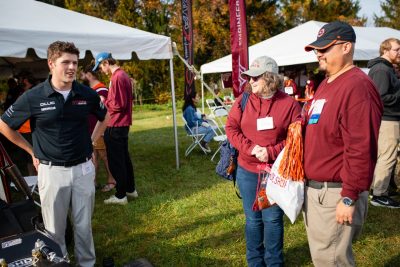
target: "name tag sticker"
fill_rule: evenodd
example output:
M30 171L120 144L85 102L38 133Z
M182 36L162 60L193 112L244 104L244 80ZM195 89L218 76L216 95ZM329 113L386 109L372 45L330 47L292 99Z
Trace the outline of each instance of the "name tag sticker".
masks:
M309 119L308 124L316 124L318 121L322 112L324 104L326 103L325 99L319 99L312 103L311 107L310 108L311 114Z
M293 91L293 87L289 86L284 88L285 93L290 94L288 95L292 95L294 92Z
M261 118L257 119L257 129L258 131L265 130L273 129L274 128L273 117L264 117L266 118Z
M93 167L94 169L93 165L92 160L88 160L88 161L82 164L82 174L84 175L88 174L93 171Z

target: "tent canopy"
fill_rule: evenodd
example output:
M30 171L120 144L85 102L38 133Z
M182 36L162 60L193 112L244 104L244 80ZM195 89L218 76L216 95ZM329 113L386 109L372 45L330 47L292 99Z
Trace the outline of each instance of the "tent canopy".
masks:
M3 13L0 17L0 57L10 57L23 58L26 56L28 48L33 48L39 58L46 58L48 45L53 42L59 40L72 41L81 51L80 58L85 57L85 51L91 51L93 55L106 51L111 52L116 59L131 59L132 52L135 52L138 58L142 60L155 59L168 59L173 58L170 38L165 36L155 34L107 21L33 0L2 0L0 3L0 9Z
M126 60L131 59L133 51L140 60L157 59L170 59L170 68L172 103L176 160L177 170L179 166L179 161L177 131L175 96L171 39L168 37L147 32L82 14L33 0L0 0L0 9L3 13L0 17L0 73L7 69L14 68L17 63L31 63L36 64L34 68L36 75L40 65L44 66L47 56L47 49L50 43L59 40L73 42L81 51L80 58L84 58L90 50L93 56L104 51L111 52L115 59ZM31 54L36 54L41 60Z
M315 40L319 29L326 23L315 21L310 21L303 24L261 42L249 47L249 60L250 64L257 57L266 55L274 58L279 66L283 66L318 62L314 53L305 51L304 47ZM384 27L354 27L357 38L355 48L354 60L359 61L369 60L375 57L379 56L379 47L381 42L386 39L392 37L400 39L400 31ZM229 72L232 71L232 61L231 54L214 61L201 65L201 74Z

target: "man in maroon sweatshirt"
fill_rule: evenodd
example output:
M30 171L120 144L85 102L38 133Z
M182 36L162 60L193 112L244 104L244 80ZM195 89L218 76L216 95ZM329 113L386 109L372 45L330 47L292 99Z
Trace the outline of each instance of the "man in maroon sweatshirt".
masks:
M137 198L138 194L135 188L135 182L133 168L128 149L128 137L130 125L132 124L132 85L129 76L118 66L116 61L109 52L103 52L97 55L95 65L92 71L96 71L100 67L101 71L106 74L111 75L108 96L105 102L110 118L107 129L104 134L104 140L106 144L106 149L108 157L109 168L116 182L116 193L108 199L104 200L104 204L128 204L127 196Z
M377 158L377 141L382 112L382 105L379 94L371 79L358 68L353 65L353 58L356 36L352 27L347 23L337 21L324 25L319 31L316 41L305 47L306 52L312 50L316 53L320 69L326 72L327 77L320 84L309 109L305 115L306 127L304 150L304 167L307 180L305 192L304 217L312 260L315 266L355 266L352 248L352 242L360 232L367 213L368 203L368 195Z

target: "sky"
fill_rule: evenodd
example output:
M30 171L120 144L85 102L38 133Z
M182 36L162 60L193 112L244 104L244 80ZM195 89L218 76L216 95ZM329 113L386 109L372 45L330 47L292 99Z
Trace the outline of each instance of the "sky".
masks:
M359 16L366 16L368 19L366 26L374 26L374 22L373 17L374 13L379 16L382 16L382 11L380 5L381 0L359 0L360 5L361 9L359 12Z

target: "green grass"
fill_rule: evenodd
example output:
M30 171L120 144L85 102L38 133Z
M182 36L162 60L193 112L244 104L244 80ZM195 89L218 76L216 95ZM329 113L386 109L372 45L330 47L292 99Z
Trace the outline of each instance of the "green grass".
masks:
M131 201L126 206L104 205L102 201L112 194L96 192L96 203L93 221L93 229L97 258L97 265L101 265L103 257L113 256L117 267L138 258L145 257L156 266L246 266L244 232L244 218L240 200L236 197L232 184L218 177L214 171L216 163L210 161L211 155L204 155L196 148L186 159L183 153L191 141L186 137L179 114L177 120L179 125L178 132L181 170L176 170L174 141L172 123L172 109L166 106L135 107L133 124L129 141L131 154L135 168L136 184L139 198ZM392 210L370 207L368 218L361 239L354 244L354 249L358 266L400 266L400 210ZM284 249L286 266L312 266L303 222L301 215L293 226L285 217L285 232ZM98 178L101 183L105 183L104 171L102 169ZM217 144L212 144L212 150L217 148Z

